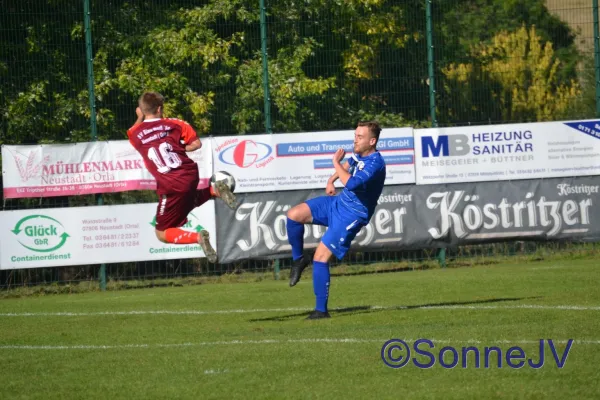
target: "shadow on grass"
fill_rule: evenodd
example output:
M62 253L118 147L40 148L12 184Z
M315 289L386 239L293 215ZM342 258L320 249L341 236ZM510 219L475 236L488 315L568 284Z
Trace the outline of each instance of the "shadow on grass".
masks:
M437 268L426 265L421 265L417 266L412 266L392 267L383 269L367 270L363 270L353 271L351 270L347 271L331 272L331 276L334 277L349 276L368 275L388 273L402 272L418 270L424 270L433 269Z
M525 300L538 299L542 296L535 296L533 297L509 298L496 298L472 301L456 302L451 302L433 303L417 305L399 306L388 306L384 307L367 305L341 308L337 308L329 310L332 317L349 316L387 311L407 310L431 308L439 308L456 306L480 305L484 304L505 302ZM304 316L305 317L309 315L311 311L297 313L280 316L262 318L254 319L250 319L249 322L276 321L284 321Z

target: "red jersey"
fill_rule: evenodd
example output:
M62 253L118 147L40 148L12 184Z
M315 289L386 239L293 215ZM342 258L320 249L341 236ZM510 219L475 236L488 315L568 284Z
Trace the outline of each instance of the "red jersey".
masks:
M127 132L130 141L133 146L141 155L148 170L153 176L157 183L157 191L158 195L196 190L199 179L198 165L186 155L185 146L199 138L193 128L187 122L173 118L159 118L144 121L130 128Z

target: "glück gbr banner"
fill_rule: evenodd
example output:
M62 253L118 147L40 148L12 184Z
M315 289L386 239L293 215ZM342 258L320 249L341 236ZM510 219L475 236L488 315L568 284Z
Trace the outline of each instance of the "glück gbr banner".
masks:
M154 230L157 203L140 204L5 211L0 211L0 269L14 269L74 265L82 265L150 260L201 258L205 255L198 244L179 245L162 243L156 237ZM191 231L208 230L211 236L211 243L215 245L216 232L213 199L190 212L186 225L182 228Z

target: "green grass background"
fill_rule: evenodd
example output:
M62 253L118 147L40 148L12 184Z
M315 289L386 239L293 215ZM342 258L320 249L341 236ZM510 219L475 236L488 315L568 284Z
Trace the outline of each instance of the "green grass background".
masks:
M600 338L598 318L600 311L597 260L550 261L373 274L332 276L330 303L332 319L311 321L303 319L314 305L310 272L292 289L285 280L248 283L229 283L2 299L0 307L0 399L78 399L339 398L495 399L600 398ZM424 337L436 342L435 354L442 346L498 346L504 351L513 346L521 346L534 361L539 360L537 339L559 340L558 351L562 355L567 338L575 340L563 369L557 367L547 346L545 367L512 369L506 365L489 368L476 368L471 358L466 368L445 369L438 363L429 369L420 369L411 364L399 369L387 368L379 355L384 341L394 338L413 340ZM149 311L207 311L199 314L162 314ZM54 315L62 312L82 315ZM140 314L114 314L135 311ZM107 346L88 348L75 346Z

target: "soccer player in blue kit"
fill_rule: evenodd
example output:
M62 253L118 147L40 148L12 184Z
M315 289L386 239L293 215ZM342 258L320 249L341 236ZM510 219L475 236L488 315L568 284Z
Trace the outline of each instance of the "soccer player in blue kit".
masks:
M303 257L303 246L304 224L326 225L328 228L317 248L313 258L313 287L316 298L316 306L307 319L330 318L327 307L330 281L329 262L332 255L341 260L349 250L352 241L358 233L371 219L383 188L386 175L386 166L383 158L376 148L381 129L377 122L359 122L355 131L353 154L343 166L341 163L346 153L342 148L338 149L332 158L335 172L329 179L326 189L327 195L308 200L290 209L287 214L287 228L288 240L292 248L293 263L291 268L289 285L293 286L297 284L303 271L310 262ZM338 178L345 187L337 196L334 183Z

